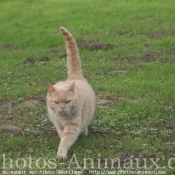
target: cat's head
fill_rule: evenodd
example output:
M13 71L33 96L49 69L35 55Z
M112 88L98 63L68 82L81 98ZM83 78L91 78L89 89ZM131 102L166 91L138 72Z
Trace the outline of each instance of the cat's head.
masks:
M74 82L65 87L59 88L53 86L49 84L48 87L48 91L47 100L48 106L52 109L57 113L64 115L71 115L75 107L77 100L76 95L74 91L74 86L75 86Z

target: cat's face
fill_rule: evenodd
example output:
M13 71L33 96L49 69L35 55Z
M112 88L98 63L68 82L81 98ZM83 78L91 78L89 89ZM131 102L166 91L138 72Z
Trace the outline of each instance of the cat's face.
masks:
M62 89L56 89L51 85L48 86L48 99L47 97L49 107L51 108L57 113L61 115L66 115L70 116L73 111L76 103L76 96L74 92L74 83L71 84L71 85L66 88Z

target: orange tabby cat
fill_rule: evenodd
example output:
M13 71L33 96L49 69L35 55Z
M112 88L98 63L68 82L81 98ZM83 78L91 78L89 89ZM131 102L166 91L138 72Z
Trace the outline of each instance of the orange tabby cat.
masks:
M85 135L88 135L88 127L92 122L95 109L95 95L92 89L86 80L83 76L81 68L81 63L77 47L75 40L68 30L63 27L60 27L60 30L64 38L66 43L67 55L68 73L68 77L66 81L59 82L52 86L49 83L48 87L47 102L48 112L51 120L55 126L61 140L58 150L57 155L62 158L66 158L68 150L73 144L77 138L80 133L85 133Z

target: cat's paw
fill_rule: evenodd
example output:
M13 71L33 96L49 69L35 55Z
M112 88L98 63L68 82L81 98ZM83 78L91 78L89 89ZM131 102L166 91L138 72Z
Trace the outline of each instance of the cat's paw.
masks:
M63 159L67 159L67 156L63 154L57 154L57 157Z
M57 154L58 158L64 159L68 159L67 158L66 154L60 151L58 151Z

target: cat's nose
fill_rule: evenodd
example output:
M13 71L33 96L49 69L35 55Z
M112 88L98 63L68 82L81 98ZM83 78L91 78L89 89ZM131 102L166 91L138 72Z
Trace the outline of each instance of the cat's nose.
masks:
M62 112L65 108L65 106L64 106L59 107L62 109Z
M64 104L60 104L60 109L61 107L62 111L65 109L65 105Z

